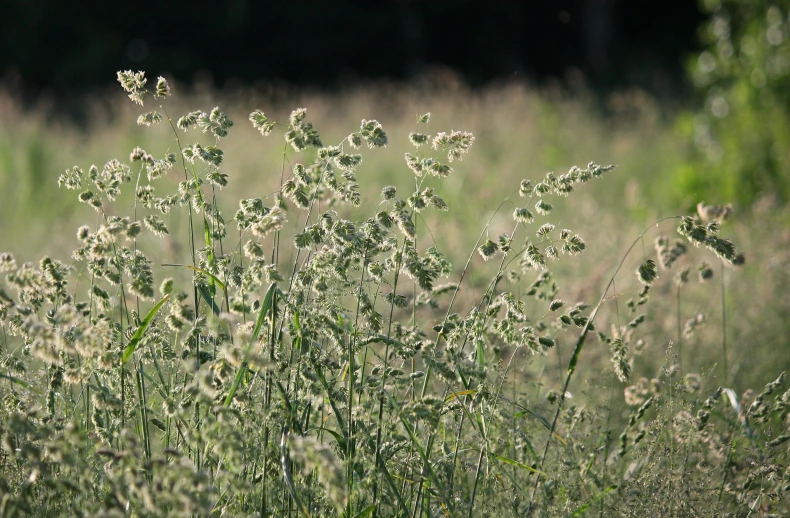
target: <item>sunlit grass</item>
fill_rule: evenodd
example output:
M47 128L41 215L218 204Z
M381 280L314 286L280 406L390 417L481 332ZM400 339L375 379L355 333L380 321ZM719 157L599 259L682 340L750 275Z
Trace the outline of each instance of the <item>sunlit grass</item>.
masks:
M164 101L147 98L145 110L111 93L111 110L94 113L86 129L51 121L46 112L21 113L6 99L10 123L0 130L2 245L0 268L7 279L0 297L3 325L0 341L0 437L0 515L84 512L147 515L332 515L360 516L603 515L783 512L787 479L783 429L790 403L778 374L790 364L784 352L789 285L787 211L766 200L719 223L687 218L679 236L680 217L699 200L683 199L663 177L684 160L668 114L639 92L614 96L604 117L592 99L508 86L473 92L460 88L376 85L333 94L289 92L197 93L162 104L173 119L147 129L128 123ZM406 167L407 152L454 168L446 179ZM222 148L224 161L212 164L182 151L194 143ZM147 179L145 163L175 153L173 166L162 179ZM667 235L679 259L667 269L653 246L658 235ZM246 119L257 108L278 124L266 138ZM205 135L176 120L195 109L204 112ZM293 145L293 134L311 131L308 120L321 135L315 146ZM428 133L435 145L414 149L409 133ZM87 188L93 195L98 211L75 200ZM172 211L159 211L163 197L176 192ZM219 172L229 175L226 188L207 182ZM388 139L374 135L371 117L381 123ZM117 179L122 193L114 202L108 186ZM207 118L215 105L236 123L227 127L220 111ZM133 95L140 93L129 76L122 78ZM357 183L362 203L348 202ZM133 194L150 184L153 198ZM742 262L725 237L746 253Z

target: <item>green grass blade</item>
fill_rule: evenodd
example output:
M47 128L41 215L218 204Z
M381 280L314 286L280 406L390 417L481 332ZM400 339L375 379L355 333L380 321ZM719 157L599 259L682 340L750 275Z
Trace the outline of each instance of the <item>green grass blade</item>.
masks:
M454 510L453 501L451 497L447 494L445 489L439 480L430 463L427 453L420 443L411 426L401 414L396 403L389 393L385 393L391 407L393 413L398 417L407 433L412 444L423 462L429 477L436 486L437 494L446 505L450 508L451 512Z
M477 393L479 391L476 389L468 389L470 390L466 390L454 392L450 394L445 398L444 402L447 403L459 396L469 395Z
M213 251L212 242L211 229L208 220L204 217L204 237L207 249L208 249L209 259L213 259Z
M327 395L331 407L339 425L340 429L344 431L344 435L347 429L337 404L332 396L332 392L326 379L322 369L311 355L310 360L314 370Z
M606 495L617 489L618 487L617 485L613 485L608 487L604 490L599 493L588 502L579 507L575 512L570 515L570 518L574 518L580 516L586 512L591 506L602 499Z
M384 475L384 479L387 483L391 490L395 496L399 506L401 510L401 514L396 516L409 516L409 511L397 487L394 482L393 477L389 472L387 468L385 463L381 461L379 467Z
M539 420L544 426L547 430L552 431L552 428L550 424L546 418L535 412L526 408L524 411L515 412L514 417L518 418L529 414L533 416ZM566 442L555 430L551 434L562 443L566 445Z
M285 389L279 381L275 379L275 385L283 400L283 405L288 417L291 422L291 429L301 436L302 432L299 422L296 417L295 407L290 400Z
M347 451L347 444L343 435L334 430L323 427L316 428L316 430L324 431L330 434L336 440L337 444L341 451Z
M261 308L258 315L251 340L254 343L258 338L266 313L269 312L273 305L275 294L276 296L276 284L272 283L268 289Z
M209 272L201 268L195 266L182 264L165 263L161 266L170 267L183 267L188 268L201 273L205 275L211 279L223 292L226 291L226 287L224 283L215 276Z
M515 412L514 417L519 418L529 414L540 420L545 427L550 430L551 426L547 419L539 414L529 409L525 409L524 411Z
M27 389L32 391L37 394L41 395L43 393L28 383L14 376L6 374L0 372L0 378L6 379Z
M528 465L514 460L494 453L488 450L488 455L508 465L546 476L546 474L539 470Z
M201 296L204 300L211 308L214 315L220 315L220 309L214 300L209 290L206 286L202 285L197 286L199 292Z
M269 312L273 304L276 288L276 284L272 283L268 289L258 315L251 339L251 344L256 344L266 313ZM224 403L225 408L229 406L247 370L247 363L245 360L242 364L237 373L227 397Z
M482 342L478 342L477 347L477 362L480 368L484 370L486 364L485 359L484 351Z
M372 503L371 505L354 515L354 518L366 518L372 515L376 509L376 508Z
M528 497L528 492L518 482L514 475L507 470L502 468L502 466L497 462L497 458L488 456L493 460L493 464L497 467L501 474L508 478L516 489L524 495Z
M154 317L160 309L169 298L169 295L167 295L157 303L148 313L134 334L124 350L122 357L122 365L130 359Z
M286 431L283 431L280 444L281 454L281 466L283 470L283 474L287 484L290 493L295 502L297 507L302 514L309 517L310 515L299 499L290 469L289 460L286 442L287 442L287 435Z

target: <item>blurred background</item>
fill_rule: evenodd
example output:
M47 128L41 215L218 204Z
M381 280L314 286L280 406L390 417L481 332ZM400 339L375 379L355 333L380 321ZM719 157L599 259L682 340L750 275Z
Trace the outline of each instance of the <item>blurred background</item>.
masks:
M130 103L115 80L116 70L144 70L152 81L160 74L170 79L175 95L171 107L173 116L218 105L238 123L223 146L230 183L225 196L232 211L238 197L263 196L278 188L285 152L281 141L263 140L245 119L257 107L276 120L285 120L292 109L303 105L326 143L337 142L358 128L360 119L379 119L391 137L388 149L367 155L359 179L365 196L375 205L381 185L392 184L407 192L415 180L402 161L418 114L432 111L431 131L464 129L478 137L470 155L440 189L452 211L425 221L451 256L467 255L485 220L494 215L492 236L506 229L512 207L497 217L496 208L521 181L590 162L619 165L610 175L557 206L557 218L586 237L592 258L568 273L574 296L590 298L633 238L648 224L664 216L690 213L699 201L735 204L735 217L723 230L746 254L746 267L725 273L728 310L741 317L729 319L733 376L758 376L765 365L786 365L786 323L790 315L790 214L786 206L790 190L790 0L639 2L625 0L447 1L350 1L259 2L248 0L137 3L36 1L4 1L0 27L0 246L27 261L45 254L66 257L75 244L74 229L96 217L92 210L57 188L57 177L67 168L125 158L136 145L160 156L173 144L168 127L146 128L134 124L140 109ZM688 303L689 318L703 305L718 304L718 295L706 292Z
M437 67L454 70L470 86L479 87L498 80L528 81L537 84L577 74L599 91L635 85L669 96L686 85L683 60L701 47L696 30L705 17L694 1L657 4L611 0L490 1L458 0L421 1L385 0L377 2L351 1L258 2L249 0L164 2L142 8L132 3L124 5L91 0L75 3L52 0L8 3L2 34L5 75L18 77L26 91L34 95L43 91L61 95L104 85L118 67L163 71L182 81L208 80L215 86L254 84L276 81L334 89L361 79L409 80Z

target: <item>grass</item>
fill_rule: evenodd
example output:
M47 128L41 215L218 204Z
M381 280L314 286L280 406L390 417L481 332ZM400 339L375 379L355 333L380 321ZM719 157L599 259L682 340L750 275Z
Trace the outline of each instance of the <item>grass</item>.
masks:
M682 148L657 107L638 93L612 98L613 117L595 115L590 103L508 86L475 93L456 87L440 94L426 87L379 87L330 96L273 92L265 98L238 92L227 113L209 107L226 103L205 93L171 101L166 81L146 90L141 76L129 73L118 77L136 104L96 115L87 133L13 110L17 131L2 134L2 162L24 173L3 177L4 242L20 243L15 254L0 255L5 284L0 293L0 389L3 399L0 429L0 514L412 516L781 515L787 512L786 429L790 391L783 390L787 308L787 210L766 200L732 215L711 205L685 216L696 201L675 195L659 173L682 164ZM149 128L126 125L151 109L165 118ZM616 169L596 165L588 159L619 163ZM55 161L62 177L47 179ZM285 102L310 109L283 111Z

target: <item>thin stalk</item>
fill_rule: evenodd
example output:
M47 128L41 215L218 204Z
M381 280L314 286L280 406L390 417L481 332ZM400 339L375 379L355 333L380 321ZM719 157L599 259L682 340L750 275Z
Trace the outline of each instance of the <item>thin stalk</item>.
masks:
M501 274L506 264L507 255L504 255L501 261L496 274L480 303L481 307L487 298L487 303L489 306L492 299L493 301L493 294L496 290L496 286L501 278ZM457 454L460 442L460 439L464 422L464 416L463 414L459 423L459 427L456 439L455 449L455 453L453 456L453 464L451 470L449 490L450 494L452 493L454 474L457 462ZM483 233L481 233L469 259L467 265L467 269L475 250L477 249L477 245L482 237ZM519 225L517 222L510 235L510 240L512 240ZM427 377L426 375L426 382L423 386L423 396L426 389ZM466 341L465 339L461 351L465 347ZM465 396L465 402L469 400L469 396ZM445 385L445 393L447 390L447 385ZM501 382L504 383L504 377ZM460 287L460 280L459 282L459 289ZM449 314L449 307L448 309L448 316ZM502 385L500 383L500 390ZM501 209L502 204L500 204ZM457 294L458 289L456 291Z
M121 399L121 429L125 429L126 402L125 393L125 370L123 361L119 361L120 367L120 377ZM122 309L119 313L120 334L122 350L124 350L125 346L123 342L125 334L124 335L123 318L123 312ZM123 285L123 281L120 284L121 295L120 299L122 305L125 305L125 295ZM127 324L129 324L129 320L128 311L127 312ZM123 279L121 270L118 271L121 276L121 280Z
M365 367L367 364L367 359L370 348L370 344L365 345L365 350L361 366L361 385L364 386L365 376ZM373 300L371 306L375 308L380 287L381 287L381 282L376 284L376 288ZM362 402L363 391L360 391L358 400L358 404L361 404Z
M490 304L493 299L493 293L495 292L496 286L501 278L501 274L506 264L507 256L503 256L496 274L485 294L481 299L479 305L481 306L485 303ZM453 465L451 471L449 492L452 494L452 490L453 474L455 470L457 458L457 453L459 446L462 429L464 424L463 415L459 425L459 430L456 438L455 453L453 456ZM433 440L435 436L435 431L430 434L428 442L429 448L427 449L426 462L430 459L430 447L433 443ZM421 477L418 493L418 497L422 489L425 479ZM423 385L422 395L423 397L426 390L428 377L426 374L426 380ZM450 385L446 383L444 390L443 400L445 399ZM511 241L513 237L520 223L517 223L511 233ZM463 380L464 386L467 390L469 387L465 380ZM461 349L462 351L467 341L465 339ZM468 268L472 256L470 254L470 259L467 263ZM465 402L469 400L468 394L465 398ZM481 233L478 243L483 234ZM474 248L477 249L477 243ZM426 466L424 466L423 471L425 470ZM448 316L449 314L449 307L448 309ZM474 255L474 249L472 253ZM456 289L457 294L458 289Z
M176 139L176 143L178 147L184 173L185 180L189 181L189 175L186 160L183 154L183 149L178 132L174 123L166 109L160 104L159 106L165 115ZM188 210L189 232L189 237L188 241L190 246L191 257L193 266L197 266L196 257L196 248L194 236L194 226L192 204L187 204ZM193 291L196 319L199 315L198 311L199 299L197 286L193 286Z
M469 518L472 518L473 514L474 505L479 479L483 459L485 455L486 449L485 439L481 445L480 452L476 468L475 477L472 493L469 506Z
M261 484L262 488L261 493L261 505L259 514L263 517L267 515L267 472L266 465L267 467L268 448L269 430L267 425L264 434L263 460Z
M458 284L452 296L442 323L442 326L446 325L448 319L451 313L452 308L456 299L462 283L469 269L471 262L483 236L485 235L491 223L498 212L516 191L515 191L503 200L491 216L478 237L476 242L468 258L459 278ZM425 395L432 371L430 366L426 369L426 373L421 394L421 398ZM442 336L441 332L437 332L436 344L439 345Z
M727 458L724 465L724 473L721 484L719 488L717 499L717 504L720 504L722 499L723 494L728 478L729 473L730 471L729 467L735 448L737 444L737 439L733 439L730 445Z
M609 403L608 407L606 428L604 432L605 447L604 448L603 471L603 480L602 487L607 487L606 483L608 475L608 462L610 443L610 426L612 410L614 390L615 386L615 376L613 372L611 378ZM600 501L600 510L599 517L603 518L604 502L603 496Z
M141 423L141 430L143 434L143 445L146 461L150 463L151 457L150 435L148 425L147 408L147 404L143 378L141 374L142 366L138 361L136 376L136 382L138 394L138 400L140 406L139 411ZM147 473L150 479L150 472Z
M189 170L183 153L183 149L178 132L174 123L166 109L160 104L159 106L165 115L176 139L176 143L178 147L185 179L189 182ZM189 241L192 263L193 266L197 266L196 257L196 247L194 235L194 228L193 213L191 204L188 204L189 226ZM193 284L193 294L195 310L195 322L199 317L199 297L197 284ZM191 172L196 185L195 186L200 203L203 204L203 200L202 191L199 184L197 174L193 167ZM200 406L198 402L195 405L195 425L199 433L200 427ZM196 369L200 369L200 340L196 341ZM200 443L195 449L195 460L196 468L200 471ZM210 250L210 259L213 258L212 246L210 242L205 243ZM204 214L204 228L207 223ZM210 237L206 234L207 242ZM199 442L200 434L197 434Z
M682 378L683 373L682 360L683 355L682 352L682 340L681 317L681 287L679 283L676 292L676 313L677 333L678 355L679 374Z
M610 394L607 412L607 422L604 434L605 446L605 452L603 470L603 482L602 487L606 487L606 481L608 474L608 462L610 443L610 428L613 399L616 377L612 372L610 388ZM618 330L622 329L619 311L619 305L616 286L613 278L612 281L612 290L614 293L615 310L616 314ZM600 517L603 518L604 498L602 495L600 502ZM645 254L644 249L644 240L642 240L643 246L643 255Z
M392 325L395 305L394 303L397 290L402 259L403 251L405 248L406 240L404 240L399 258L396 264L392 292L392 299L390 303L390 310L384 359L384 366L381 378L377 424L375 458L375 466L379 467L381 459L381 444L383 423L384 405L384 392L389 360L389 350L391 341ZM374 496L373 501L374 509L374 518L378 516L378 502L380 490L380 486L377 478L373 484L373 490Z
M727 385L729 376L727 346L727 321L726 300L725 273L724 262L722 259L721 264L721 278L720 283L721 287L722 329L722 359L724 375L724 384Z
M416 315L417 303L416 305L417 296L416 289L418 284L412 283L412 327L416 329ZM412 219L414 227L414 237L415 249L417 245L418 214L415 210L412 215ZM410 465L406 465L405 469L401 491L405 491L406 482L408 478L408 474L412 469ZM422 486L422 478L420 484L415 501L413 516L415 516L418 508ZM410 384L411 388L411 398L413 402L416 398L416 388L413 380ZM412 357L410 362L411 364L411 374L415 373L415 357ZM414 445L410 443L409 447L408 458L413 454ZM416 182L416 192L419 192L421 184ZM418 426L415 422L414 427L415 434Z
M649 230L665 221L673 219L680 219L680 216L672 216L661 219L648 227L635 239L622 258L617 268L613 274L598 302L594 308L578 339L572 356L569 362L565 382L562 390L560 394L559 400L546 443L541 461L539 467L539 471L543 471L544 466L560 414L565 401L565 397L571 380L577 366L579 357L584 345L587 335L594 320L606 297L606 294L613 285L616 276L619 272L633 248L641 241L643 237ZM536 477L527 512L527 517L531 514L540 477Z
M365 265L367 258L367 250L364 251L362 263L362 270L358 287L359 293L357 297L357 304L353 329L348 341L348 413L347 417L348 421L347 425L348 429L347 448L347 481L348 503L348 516L353 516L354 512L353 499L353 459L354 455L353 402L355 370L354 352L356 348L357 338L357 330L359 319L361 304L361 293L363 289L365 273L366 270Z

